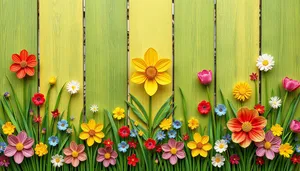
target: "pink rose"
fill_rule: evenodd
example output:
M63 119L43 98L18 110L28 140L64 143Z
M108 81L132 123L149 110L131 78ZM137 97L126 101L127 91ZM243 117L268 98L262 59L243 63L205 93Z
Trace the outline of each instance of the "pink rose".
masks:
M285 77L282 81L282 82L284 89L290 92L295 91L299 86L300 88L300 82L299 82L296 80L290 79L287 77Z
M296 133L300 133L300 122L296 120L292 120L292 122L290 124L290 128L292 132Z
M198 78L201 84L206 85L210 84L212 80L212 71L210 70L204 70L198 73Z

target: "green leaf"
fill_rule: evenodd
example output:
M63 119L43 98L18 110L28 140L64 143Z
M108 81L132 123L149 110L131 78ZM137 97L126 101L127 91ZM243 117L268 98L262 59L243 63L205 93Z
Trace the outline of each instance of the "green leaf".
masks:
M161 121L166 118L169 118L172 113L173 113L177 106L175 105L171 110L170 108L171 106L168 107L169 109L164 112L158 119L154 121L153 127L154 129L158 127Z
M58 155L64 147L68 141L70 136L69 135L65 138L64 139L61 144L60 142L59 144L60 144L58 152Z
M185 131L188 131L189 136L191 136L190 130L188 128L188 124L187 126L188 121L187 116L187 109L186 100L184 96L183 92L181 88L179 88L182 100L183 113L185 126Z
M129 106L135 115L145 124L149 123L148 122L147 120L135 106L129 102L126 101L126 102Z
M60 90L56 100L56 104L55 105L54 110L59 108L58 107L58 106L60 102L62 91L66 83L64 83Z
M286 131L287 131L289 127L288 126L288 125L292 120L293 119L298 105L300 100L300 92L297 97L294 99L289 108L289 111L286 117L284 122L283 127L285 130Z
M12 85L12 84L7 76L6 77L9 83L10 87L12 91L12 95L14 96L15 102L19 111L19 113L24 113L21 111L23 111L19 101L17 97L14 89Z
M117 144L121 143L120 142L120 140L118 134L118 130L114 121L112 117L112 115L109 111L105 109L105 113L107 114L109 120L112 127L113 132L114 136L115 139Z
M160 108L157 113L154 119L154 121L164 112L166 108L171 106L171 101L173 97L173 95L169 97L166 101Z
M147 120L148 120L148 116L146 111L142 104L140 103L136 97L131 94L130 95L131 100L133 100L133 101L137 106L142 113L143 115L146 119Z
M14 126L16 126L17 133L18 132L22 131L21 130L14 117L13 116L13 115L10 110L7 104L6 104L2 102L4 109L7 114L7 115ZM4 101L4 99L5 101L4 96L2 100Z
M237 114L237 111L233 105L228 99L227 101L229 105L231 110L235 116L236 118Z

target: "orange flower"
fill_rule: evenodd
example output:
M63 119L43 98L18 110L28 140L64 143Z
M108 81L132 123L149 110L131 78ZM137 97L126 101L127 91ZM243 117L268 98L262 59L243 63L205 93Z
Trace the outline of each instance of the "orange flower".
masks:
M227 122L227 126L228 128L232 133L232 141L236 143L239 143L241 147L246 148L250 145L252 141L256 142L260 142L264 140L265 136L264 130L263 129L266 125L267 124L267 120L263 117L258 114L257 110L253 109L254 110L250 110L247 108L242 108L238 111L237 118L232 119Z
M22 50L20 53L20 55L16 54L14 54L12 55L12 59L14 63L10 66L10 71L15 72L17 73L17 77L20 79L24 78L26 75L33 76L35 72L34 68L37 64L36 58L34 54L33 56L32 54L28 56L28 52L26 50Z

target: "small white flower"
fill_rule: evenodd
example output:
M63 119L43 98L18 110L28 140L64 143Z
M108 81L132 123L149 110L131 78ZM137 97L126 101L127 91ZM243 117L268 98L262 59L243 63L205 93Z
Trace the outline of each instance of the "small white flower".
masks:
M269 103L272 108L276 109L280 107L281 105L281 99L279 97L275 96L273 97L271 97Z
M217 140L215 143L214 150L215 148L216 152L221 153L226 151L228 147L228 146L225 140L221 139L223 140Z
M79 91L80 87L80 83L77 81L72 80L73 81L69 81L71 82L67 83L66 89L67 87L67 91L71 94L75 94Z
M258 70L265 71L265 72L271 70L275 64L275 62L273 56L266 54L262 54L257 60L256 66L260 69Z
M52 163L54 167L59 167L63 166L63 164L64 160L62 155L59 155L57 154L53 156L52 157L51 163Z
M221 154L217 153L216 155L212 157L212 165L215 167L219 167L219 168L223 166L224 164L225 159Z
M93 104L92 106L91 104L90 111L94 113L98 112L98 106L95 104Z

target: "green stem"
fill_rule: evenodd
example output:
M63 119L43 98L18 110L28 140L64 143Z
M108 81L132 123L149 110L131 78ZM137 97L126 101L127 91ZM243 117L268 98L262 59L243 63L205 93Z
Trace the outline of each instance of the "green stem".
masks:
M211 109L210 114L211 114L213 119L212 120L213 127L215 130L216 126L215 123L216 125L215 121L216 122L215 118L215 114L214 111L213 113ZM206 86L207 96L208 96L208 100L210 103L211 104L212 104L210 99L209 90L209 86Z
M152 96L149 96L149 117L148 124L150 133L150 137L152 137Z
M287 91L286 91L282 105L279 110L277 118L276 123L280 124L281 122L281 115L283 111L284 113L284 108L287 97L289 92Z

